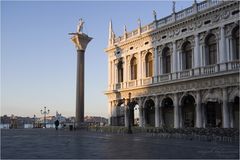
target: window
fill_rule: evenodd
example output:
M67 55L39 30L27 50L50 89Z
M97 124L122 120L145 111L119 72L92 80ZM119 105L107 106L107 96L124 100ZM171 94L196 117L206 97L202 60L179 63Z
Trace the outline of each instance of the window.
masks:
M118 72L118 83L123 82L123 62L121 61L119 61L117 66Z
M233 51L234 49L233 54L233 59L235 60L239 60L239 53L240 55L239 50L239 44L240 46L239 41L239 26L237 26L233 31L232 33L233 37L232 35L233 39Z
M182 65L183 70L190 69L192 68L192 52L191 43L188 41L184 43L182 49L182 54L183 52L182 57L182 61L183 67Z
M215 35L211 34L207 37L206 42L206 64L208 65L212 65L217 63L217 44Z
M134 56L131 60L130 65L131 63L131 80L133 80L137 79L137 61L135 57Z
M164 74L172 72L171 71L171 60L170 49L167 47L163 49L163 72Z
M148 52L145 58L146 66L146 77L149 77L153 76L153 60L152 53Z

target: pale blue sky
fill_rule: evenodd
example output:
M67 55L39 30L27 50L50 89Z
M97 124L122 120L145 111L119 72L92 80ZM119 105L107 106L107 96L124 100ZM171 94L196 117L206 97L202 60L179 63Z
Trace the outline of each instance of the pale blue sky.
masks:
M140 18L143 26L153 21L152 10L156 10L158 19L171 14L172 10L172 1L122 1L118 2L110 1L87 2L83 1L64 2L58 1L30 2L1 2L1 115L7 114L11 114L31 117L35 114L40 117L40 111L45 105L50 110L50 114L54 115L56 110L66 116L71 116L75 115L75 101L76 51L74 46L70 40L69 32L75 32L78 20L81 16L85 20L84 32L94 38L89 44L85 54L85 115L103 116L107 118L107 97L103 94L107 87L107 56L104 52L104 49L107 45L109 19L113 20L113 28L118 37L122 33L125 24L129 32L137 27L137 19ZM192 5L193 1L177 1L176 6L176 11Z

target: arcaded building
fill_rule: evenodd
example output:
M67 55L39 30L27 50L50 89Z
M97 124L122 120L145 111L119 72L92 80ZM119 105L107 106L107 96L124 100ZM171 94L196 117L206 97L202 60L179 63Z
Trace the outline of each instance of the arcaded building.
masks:
M239 19L240 15L239 8L239 1L208 0L197 3L195 0L191 6L175 13L175 3L173 3L172 14L164 18L158 19L155 11L153 11L153 21L144 27L138 19L138 28L129 32L125 28L122 36L117 37L114 33L111 21L109 27L109 34L108 45L105 51L108 57L108 88L105 94L108 98L109 120L109 125L127 125L129 122L140 127L168 127L181 128L190 127L205 128L210 127L239 128L239 70L240 66L239 55ZM129 103L134 104L132 108L127 106Z

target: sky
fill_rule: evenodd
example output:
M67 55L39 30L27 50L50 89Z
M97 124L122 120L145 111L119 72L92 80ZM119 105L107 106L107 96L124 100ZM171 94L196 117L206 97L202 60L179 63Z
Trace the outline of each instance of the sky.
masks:
M89 43L85 53L85 116L100 116L107 117L108 106L107 97L103 94L107 89L108 72L107 65L107 56L103 49L107 47L109 21L112 20L114 33L118 36L122 35L124 30L124 24L129 32L137 28L137 19L140 18L142 25L150 24L153 20L152 10L156 10L158 20L172 13L172 1L40 1L36 2L32 1L1 1L1 115L12 115L34 117L32 115L41 116L40 110L46 106L50 111L49 115L55 115L56 111L67 117L75 115L76 87L76 50L67 33L76 32L78 20L83 17L84 23L83 33L84 32L94 39ZM176 12L192 5L194 1L176 1Z

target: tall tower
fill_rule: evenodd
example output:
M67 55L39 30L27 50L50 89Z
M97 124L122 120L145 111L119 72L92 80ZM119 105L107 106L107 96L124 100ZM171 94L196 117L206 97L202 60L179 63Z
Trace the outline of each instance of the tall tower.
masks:
M81 18L77 27L77 32L75 33L70 33L68 34L72 35L71 39L73 43L74 43L77 50L77 68L76 87L76 124L78 128L84 121L84 56L86 48L88 44L92 39L91 37L87 37L89 36L81 31L83 31L83 23L84 23Z

